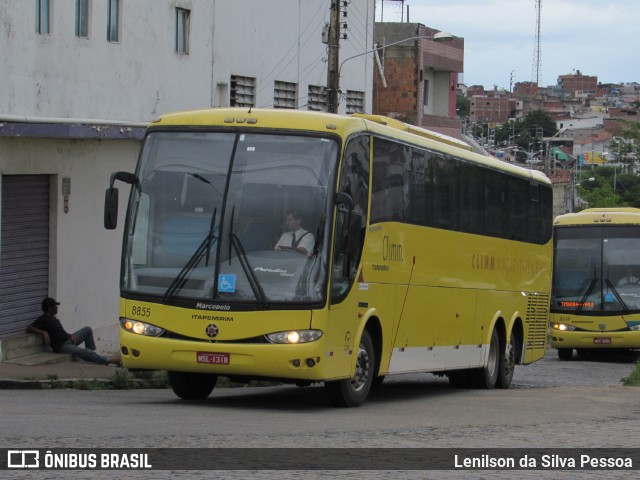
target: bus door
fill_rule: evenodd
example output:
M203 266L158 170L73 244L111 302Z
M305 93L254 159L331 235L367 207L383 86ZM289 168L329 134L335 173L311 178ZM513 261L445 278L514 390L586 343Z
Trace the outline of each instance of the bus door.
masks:
M365 310L356 281L361 259L368 216L369 180L370 165L369 167L370 138L365 134L350 139L345 148L338 189L333 252L333 259L330 283L330 308L327 332L327 346L334 355L349 356L353 361L357 352L357 340L359 319L358 312ZM352 362L334 362L337 368L349 366ZM338 377L348 374L351 370L344 370L339 372L334 372Z

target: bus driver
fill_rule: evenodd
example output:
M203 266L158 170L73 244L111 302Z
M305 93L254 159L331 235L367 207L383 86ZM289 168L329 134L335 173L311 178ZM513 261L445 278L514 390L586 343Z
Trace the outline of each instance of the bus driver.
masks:
M286 212L285 221L287 231L282 234L273 249L277 251L284 249L295 249L307 255L312 253L314 245L314 237L312 233L302 228L302 219L298 211L294 210L290 210Z

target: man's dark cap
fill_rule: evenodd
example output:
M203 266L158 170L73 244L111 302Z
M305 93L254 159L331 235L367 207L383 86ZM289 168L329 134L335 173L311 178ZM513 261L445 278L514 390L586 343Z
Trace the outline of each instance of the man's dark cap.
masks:
M55 298L47 297L42 302L42 308L43 312L45 312L51 307L56 306L61 304L54 299Z

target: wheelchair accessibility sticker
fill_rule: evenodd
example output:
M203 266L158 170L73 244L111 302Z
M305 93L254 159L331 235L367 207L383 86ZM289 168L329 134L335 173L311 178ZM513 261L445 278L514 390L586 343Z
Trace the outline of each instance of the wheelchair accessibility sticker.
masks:
M234 293L236 290L236 275L232 274L220 274L218 280L218 291L222 293Z

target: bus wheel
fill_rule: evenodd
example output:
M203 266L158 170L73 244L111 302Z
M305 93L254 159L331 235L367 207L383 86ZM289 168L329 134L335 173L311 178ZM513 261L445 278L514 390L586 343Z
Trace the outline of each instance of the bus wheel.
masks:
M472 374L474 386L477 388L486 389L492 389L495 387L499 373L500 367L500 343L497 331L494 329L492 333L489 349L488 361L487 366L474 370Z
M516 360L515 357L516 353L515 340L515 336L511 333L509 341L505 349L500 351L500 362L499 373L496 384L498 388L506 389L509 388L512 382L515 369Z
M367 397L373 381L375 360L373 344L370 336L367 330L364 330L360 342L357 356L355 376L351 379L342 380L329 382L325 382L325 389L328 399L333 405L343 407L356 407L361 405Z
M197 373L180 372L168 371L169 381L172 389L177 396L185 400L198 400L207 398L215 387L217 380L217 375Z
M569 348L558 348L557 351L559 359L562 360L566 361L571 360L573 353L573 349Z

